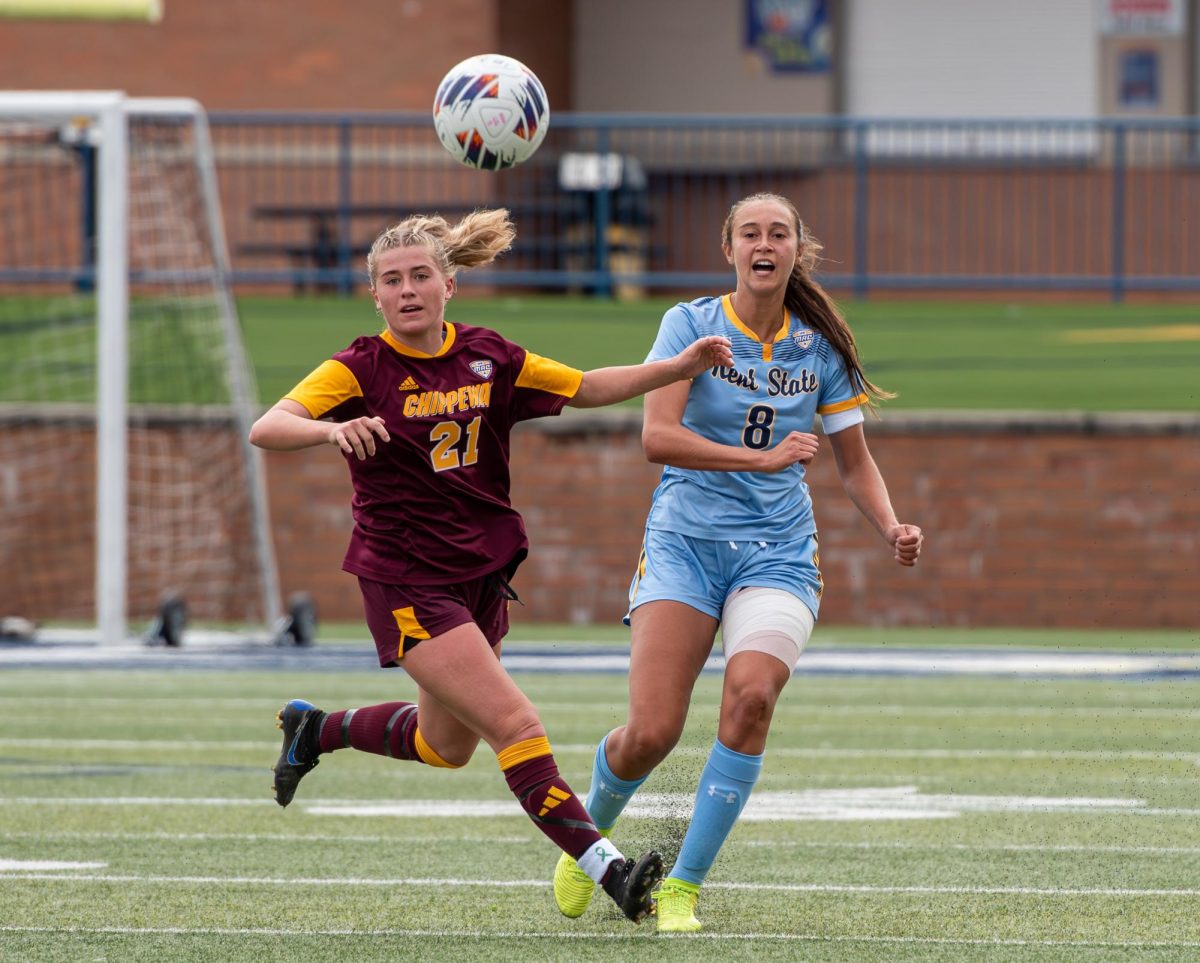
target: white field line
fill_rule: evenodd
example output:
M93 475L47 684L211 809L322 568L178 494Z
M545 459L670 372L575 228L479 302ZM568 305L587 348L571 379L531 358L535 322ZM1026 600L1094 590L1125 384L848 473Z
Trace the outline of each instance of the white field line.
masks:
M738 846L773 849L788 848L794 849L927 852L1064 853L1161 856L1166 855L1200 855L1200 846L1138 846L1046 844L944 844L739 840ZM0 840L93 840L203 842L237 841L242 842L287 842L292 845L315 843L358 843L375 846L381 842L381 835L254 833L200 833L77 831L48 832L28 831L0 831ZM405 835L402 842L407 845L452 844L484 842L498 844L527 845L534 836L456 836L450 840L443 834L431 835Z
M797 758L834 758L976 759L1117 760L1131 759L1168 762L1185 761L1200 764L1200 751L1126 750L1062 750L990 748L922 749L910 748L889 748L781 747L769 749L769 755ZM105 749L215 751L226 749L263 751L278 754L278 738L260 741L166 740L157 739L137 740L64 739L56 738L0 738L0 747L23 748ZM596 745L591 744L552 744L555 754L578 753L595 754ZM675 748L673 755L709 755L711 746Z
M182 753L191 752L231 750L251 750L279 754L279 740L277 736L258 741L228 741L176 739L171 740L155 739L136 740L126 739L0 738L0 747L27 748L68 749L74 748L92 750L99 749L128 750L168 750Z
M1099 814L1169 816L1191 818L1200 816L1200 809L1146 807L1142 800L1111 797L1062 797L925 794L912 785L791 791L764 791L753 794L741 816L741 822L949 819L968 813L999 813L1092 815ZM305 814L339 817L450 818L521 818L513 799L454 800L438 799L376 800L312 799L299 804ZM276 804L270 799L237 798L120 796L116 797L0 797L0 805L21 805L42 808L74 806L118 806L239 808L244 807L272 808ZM655 819L690 811L694 799L691 793L658 794L644 793L635 798L626 812L627 817Z
M158 831L152 832L71 831L53 832L23 831L0 831L0 839L7 840L27 839L52 840L89 840L200 842L237 841L242 842L286 842L293 845L304 843L358 843L377 845L384 839L381 835L317 834L305 831L302 835L283 833L176 833ZM402 843L415 845L477 843L487 843L524 845L539 837L534 832L527 836L456 835L435 834L404 835Z
M1190 707L1087 705L974 705L866 704L817 705L785 700L775 707L775 715L852 716L878 717L896 715L911 715L958 718L977 716L1055 717L1070 716L1131 718L1200 719L1200 708ZM70 696L73 706L104 705L151 707L155 706L174 707L185 703L213 707L277 708L276 701L247 697L218 698L178 696L173 697L91 696L82 694ZM581 702L537 701L540 712L561 712L578 713L582 705L608 706L609 702ZM29 696L5 694L5 702L10 705L23 704L60 706L63 696Z
M1200 709L1192 707L1082 706L1055 706L1051 705L1007 706L1001 705L937 706L896 704L830 705L815 705L802 702L798 698L792 702L782 701L774 708L774 717L814 716L818 721L825 716L854 717L926 716L956 718L979 716L990 718L994 716L1041 717L1083 716L1087 718L1110 717L1127 719L1132 722L1142 718L1185 719L1200 719ZM539 712L557 711L577 714L582 706L578 703L563 703L536 701ZM597 707L609 707L607 703L597 703Z
M451 878L420 878L302 877L298 878L229 876L185 876L114 874L56 873L12 871L0 873L0 879L40 881L196 885L217 885L393 888L398 886L463 888L472 887L519 889L529 888L544 889L552 885L545 879L508 880ZM1049 897L1108 897L1125 898L1200 897L1200 889L1147 888L970 886L897 886L879 885L738 883L706 882L706 889L822 894L987 896L998 895Z
M265 713L264 718L269 715L268 709L277 710L285 698L265 699L261 697L216 697L179 695L175 696L142 696L135 694L127 696L96 696L83 692L70 694L69 698L73 708L95 705L100 706L139 707L161 706L165 708L172 708L184 704L193 704L208 708L215 707L242 707L259 711L255 714ZM65 697L61 695L26 695L3 693L6 704L24 704L62 706Z
M0 925L0 932L37 934L86 935L258 936L304 938L316 937L385 938L504 940L544 939L553 940L587 940L652 941L660 939L652 930L615 932L547 931L504 931L500 932L420 929L380 929L358 930L344 929L288 930L270 928L96 927L56 927ZM1105 949L1180 948L1200 947L1200 942L1156 940L1140 941L987 939L890 936L859 936L776 933L722 933L700 932L670 938L676 939L720 941L725 940L775 941L847 944L1045 947L1101 948Z
M845 849L869 851L942 852L1040 853L1134 855L1160 856L1169 855L1200 855L1200 846L1129 846L1074 844L996 844L884 843L738 840L737 846L772 849L785 848L797 848L817 850L836 850Z

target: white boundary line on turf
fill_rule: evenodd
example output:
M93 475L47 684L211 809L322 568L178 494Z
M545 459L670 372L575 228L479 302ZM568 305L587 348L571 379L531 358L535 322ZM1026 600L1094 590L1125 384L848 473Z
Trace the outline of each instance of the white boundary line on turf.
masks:
M1125 855L1200 855L1200 846L1138 846L1047 844L1018 844L886 843L740 840L737 845L754 848L796 848L820 850L943 852L1071 853ZM186 842L224 841L310 843L358 843L377 846L381 838L377 835L349 835L305 833L301 836L284 833L199 833L79 831L0 831L0 840L74 840L99 839ZM500 844L526 845L536 836L455 836L452 841L443 835L406 835L402 841L407 844L424 845L440 843L484 842Z
M305 832L301 835L290 833L198 833L83 831L0 831L0 839L82 840L97 839L186 842L233 841L255 842L322 843L331 842L362 843L377 846L381 840L380 835L320 834ZM448 838L445 834L427 835L405 835L400 842L413 845L476 843L520 844L524 845L541 838L534 830L529 836L456 835ZM395 845L397 840L391 839L388 845Z
M387 887L410 886L418 887L548 888L552 884L545 880L512 880L445 878L313 878L178 876L25 872L0 872L0 879L74 883L130 883L153 884L339 887ZM711 882L705 884L707 889L825 894L854 894L990 896L999 895L1053 897L1108 897L1131 898L1200 897L1200 889L1084 887L1076 888L981 886L950 887L829 884L788 884Z
M1200 764L1200 751L1140 750L1059 750L994 748L918 749L900 748L772 747L771 755L804 758L833 758L990 759L1049 759L1113 760L1132 759L1170 762L1185 761ZM277 738L260 741L126 740L35 738L0 738L0 747L23 748L128 749L142 750L159 749L177 751L182 750L243 749L278 754ZM579 752L594 756L596 744L556 744L552 745L556 755ZM712 747L685 747L676 747L674 755L707 755Z
M783 793L779 796L800 796L797 810L785 798L780 805L768 806L768 792L758 793L741 816L743 822L768 821L839 821L949 818L966 813L1105 815L1200 818L1200 809L1142 807L1141 801L1120 799L1080 800L1025 797L916 796L911 800L882 798L874 804L847 805L842 792L822 798L815 793ZM521 814L510 799L484 800L467 803L433 799L391 800L313 800L306 800L300 807L309 815L405 818L516 818ZM66 806L228 807L275 808L274 800L235 798L95 797L0 797L0 807L7 805L47 808ZM633 819L662 817L659 808L643 809L653 801L649 793L625 815Z
M96 935L257 936L307 938L315 937L468 939L479 940L567 939L640 940L649 941L663 939L652 930L618 932L534 931L469 932L462 930L378 929L353 930L349 929L291 930L261 928L107 927L62 926L58 927L0 925L0 932L33 934ZM684 935L674 934L664 939L713 940L766 940L795 942L918 945L1105 948L1124 949L1157 948L1200 948L1199 941L1178 941L1038 940L889 936L861 936L773 933L722 933L700 932Z
M1066 651L1048 648L1016 650L942 647L880 651L874 648L817 649L807 652L795 674L815 678L823 674L897 676L933 676L938 675L1097 679L1109 678L1193 676L1200 673L1200 659L1188 652ZM220 648L199 648L196 639L164 661L162 652L137 645L104 648L92 645L24 646L11 650L0 647L0 663L48 668L67 663L75 668L130 666L136 671L183 667L221 669L230 665L231 653ZM523 649L516 643L504 653L509 672L585 673L590 672L628 673L629 656L620 650L588 651L572 642L572 650L554 654L541 649ZM328 666L333 662L369 665L364 653L321 649L317 658L303 662L303 655L260 646L250 649L240 646L231 658L267 668L280 662L293 667ZM714 655L707 660L703 669L710 674L722 671L723 658Z
M1139 718L1200 718L1200 708L1188 707L1138 706L1036 705L1014 706L995 705L851 704L825 705L794 701L776 705L775 715L854 716L880 716L906 714L959 718L966 716L1069 716ZM153 705L177 706L181 703L191 703L208 707L223 706L263 707L263 698L241 697L215 698L177 696L145 697L94 696L71 694L72 704L110 704L128 706L133 703L146 708ZM30 696L7 694L3 697L9 705L21 703L61 705L64 696ZM539 700L537 707L542 714L556 711L578 713L581 704ZM583 703L600 707L601 703Z

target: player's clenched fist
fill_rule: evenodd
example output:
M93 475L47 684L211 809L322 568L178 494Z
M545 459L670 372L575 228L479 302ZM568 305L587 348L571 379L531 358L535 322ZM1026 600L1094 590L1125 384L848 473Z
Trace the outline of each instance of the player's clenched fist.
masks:
M355 455L360 461L376 453L375 437L388 442L390 437L381 417L364 417L337 424L331 428L329 438L330 443L339 446L344 453Z
M924 537L921 529L917 526L909 524L899 524L889 529L885 537L894 549L894 558L899 564L910 567L916 564L921 552Z
M809 464L819 448L819 438L815 434L792 431L780 443L773 448L764 451L764 462L763 471L772 473L781 471L796 463Z

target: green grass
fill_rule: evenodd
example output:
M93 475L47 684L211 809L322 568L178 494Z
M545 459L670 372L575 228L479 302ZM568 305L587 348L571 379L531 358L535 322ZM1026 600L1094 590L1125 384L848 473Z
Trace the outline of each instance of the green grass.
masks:
M1127 682L1019 679L796 677L779 707L757 796L769 793L873 794L882 817L741 821L714 867L699 910L707 929L697 937L659 938L650 926L633 928L599 900L578 922L558 917L546 886L556 853L513 805L511 816L322 816L316 804L511 801L489 751L454 774L348 751L322 761L286 812L269 801L269 769L279 745L271 719L281 700L301 694L328 708L412 697L412 683L401 673L248 672L211 673L14 670L0 676L6 726L0 737L0 859L93 862L102 866L32 873L0 868L0 960L503 960L610 960L648 955L658 960L1194 960L1200 950L1200 821L1196 681ZM518 677L541 711L565 776L583 792L595 740L623 717L625 679L618 675L561 674ZM703 676L681 747L651 778L642 792L678 794L654 818L628 817L619 825L616 842L629 852L653 845L676 852L698 772L714 734L719 678Z
M1200 411L1200 338L1194 305L1020 304L957 302L884 302L847 300L844 305L872 380L900 395L888 408L1124 411ZM449 306L450 319L494 328L530 350L582 368L641 362L653 341L662 315L675 299L658 298L629 303L568 296L523 296L471 297L469 288ZM360 335L376 333L381 324L368 297L322 297L300 298L243 297L237 306L263 403L272 404L318 364ZM94 396L94 326L85 317L91 305L23 298L0 301L0 351L22 363L0 371L0 401L25 401L26 383L40 385L37 400L88 400ZM144 336L131 352L131 399L154 403L171 397L185 378L193 400L223 401L213 374L213 334L205 333L189 344L189 324L153 322L158 315L141 302ZM31 318L58 316L59 324L31 323ZM211 319L199 330L211 331Z
M880 385L900 395L889 407L904 409L935 408L1033 410L1063 409L1097 411L1150 410L1200 410L1200 334L1196 330L1194 305L1037 304L847 301L843 306L855 332L870 375ZM492 327L531 350L582 368L641 362L653 341L662 312L675 301L657 298L631 304L576 297L501 297L484 299L463 297L450 304L450 319ZM276 400L318 363L362 333L376 333L380 324L368 299L326 297L302 299L242 298L238 307L264 402ZM1116 341L1099 339L1105 332Z

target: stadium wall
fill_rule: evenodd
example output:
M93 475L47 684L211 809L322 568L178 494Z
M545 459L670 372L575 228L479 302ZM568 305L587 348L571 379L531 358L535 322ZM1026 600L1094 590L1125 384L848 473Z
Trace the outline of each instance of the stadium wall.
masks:
M827 448L808 473L821 537L821 565L826 584L822 616L828 624L931 626L1137 627L1196 628L1200 625L1200 537L1195 508L1200 489L1200 414L1022 415L941 412L926 414L890 413L867 429L901 517L923 525L929 541L918 569L901 569L843 492ZM513 501L526 519L533 550L514 583L525 605L514 606L514 622L613 622L621 617L649 501L660 470L642 457L639 411L568 412L567 416L523 424L513 436ZM271 509L283 592L310 592L324 621L360 620L362 610L355 580L339 568L351 526L349 481L345 467L332 451L325 448L267 456ZM84 616L91 611L94 580L91 533L81 524L76 552L50 570L40 563L38 531L52 530L48 518L94 498L88 427L76 426L61 433L60 444L81 453L61 463L64 470L24 493L0 486L0 515L25 533L0 538L0 610L42 621ZM254 585L249 527L195 490L196 510L223 526L227 536L216 541L246 566L245 585ZM162 456L185 462L212 426L174 422L154 426ZM132 601L148 612L156 600L138 596L159 582L145 558L132 560ZM245 597L234 593L193 614L198 618L236 621L245 617ZM172 475L187 475L185 465L172 467Z
M868 426L871 444L902 517L922 524L929 540L920 567L909 571L894 564L883 544L844 494L827 450L812 466L810 477L821 540L821 563L826 585L822 616L828 624L964 626L1133 627L1196 628L1200 619L1194 588L1200 581L1200 538L1194 508L1200 489L1200 415L1115 415L895 414ZM616 411L565 416L520 426L513 441L513 501L525 517L533 549L514 584L525 605L513 608L513 622L609 622L620 619L650 497L660 470L644 460L640 443L640 412ZM351 524L346 470L327 450L268 456L274 527L284 589L311 592L323 620L360 619L358 587L339 567Z
M437 84L449 67L472 54L499 50L524 60L540 77L552 102L561 109L570 104L570 6L555 0L407 0L358 0L351 6L318 0L295 0L287 4L214 0L168 1L161 22L92 21L66 18L0 20L0 88L60 90L115 89L133 96L188 96L199 100L207 109L338 110L430 109Z

